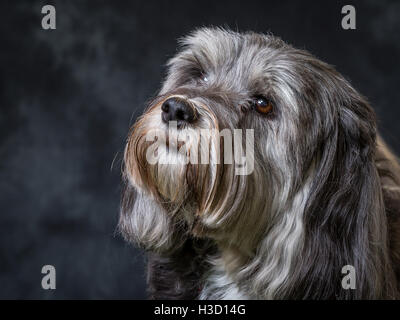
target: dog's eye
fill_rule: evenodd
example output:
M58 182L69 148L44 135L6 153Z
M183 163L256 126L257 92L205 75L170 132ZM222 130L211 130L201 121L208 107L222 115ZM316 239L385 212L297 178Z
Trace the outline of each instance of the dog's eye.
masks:
M273 110L273 106L272 102L268 99L264 97L260 96L258 96L254 98L254 102L253 102L255 110L261 114L266 115L272 112Z
M207 83L209 80L209 78L206 73L202 71L199 75L199 79L203 82Z
M194 72L192 77L193 77L194 80L201 84L202 83L207 83L209 82L209 78L208 75L201 70L197 70L199 71Z

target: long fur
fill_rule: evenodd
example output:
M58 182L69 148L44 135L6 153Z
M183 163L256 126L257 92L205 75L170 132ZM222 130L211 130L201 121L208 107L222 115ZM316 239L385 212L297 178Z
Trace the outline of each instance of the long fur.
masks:
M204 28L196 31L181 41L181 50L169 63L168 75L157 97L133 127L129 135L125 152L124 176L126 187L121 208L120 229L125 238L148 251L148 274L149 296L158 299L391 299L399 297L400 271L400 168L395 157L377 134L375 114L368 103L335 69L305 51L296 49L273 36L253 33L238 33L227 30ZM154 129L168 130L161 120L161 105L167 98L179 96L195 107L198 114L196 123L168 133L172 135L184 134L192 137L201 129L253 129L255 134L254 171L249 175L236 175L233 164L185 164L177 153L175 164L148 164L145 156L149 143L144 137ZM268 97L274 104L274 113L266 118L252 110L251 98L260 95ZM356 289L343 289L341 267L353 265L356 272ZM218 158L218 140L211 138L210 158ZM194 145L188 145L186 152L193 152Z

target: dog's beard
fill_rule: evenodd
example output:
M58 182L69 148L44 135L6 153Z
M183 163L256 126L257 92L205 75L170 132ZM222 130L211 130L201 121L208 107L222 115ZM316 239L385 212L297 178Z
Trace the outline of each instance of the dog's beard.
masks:
M239 225L238 220L247 218L241 213L250 208L247 199L253 198L253 204L259 205L258 201L254 201L257 192L256 187L261 189L266 180L254 181L261 176L260 172L252 176L238 175L238 168L235 163L235 144L218 134L222 128L217 118L206 105L197 102L197 110L201 116L195 127L186 125L179 129L173 124L169 127L161 121L160 112L160 103L155 104L135 125L129 137L125 153L125 173L132 185L143 192L149 195L165 208L169 215L184 219L192 233L198 236L205 236L222 237L236 233L236 228L244 230L249 221L257 222L257 219L248 220ZM254 158L252 151L246 149L249 145L245 145L241 152L245 151L248 158ZM224 129L232 130L233 124L224 124ZM224 153L229 145L233 146L233 150ZM265 198L260 198L260 202L265 203Z
M218 130L218 122L214 115L204 108L198 108L201 118L195 128L187 126L178 129L173 121L169 126L161 122L160 111L160 103L153 106L135 125L129 137L125 153L126 174L130 183L151 196L163 205L172 216L182 211L189 223L197 221L202 212L210 210L215 191L218 186L218 178L221 174L222 166L220 159L219 141L212 134L206 135L200 133L201 129Z

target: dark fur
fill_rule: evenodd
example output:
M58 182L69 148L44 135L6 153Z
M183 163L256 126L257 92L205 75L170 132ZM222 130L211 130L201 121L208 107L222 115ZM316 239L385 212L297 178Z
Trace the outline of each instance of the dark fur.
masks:
M201 280L204 274L209 267L206 258L209 254L215 253L215 249L211 242L199 239L191 239L187 240L182 247L172 254L163 256L155 253L148 253L147 273L148 291L149 299L196 299L203 285Z

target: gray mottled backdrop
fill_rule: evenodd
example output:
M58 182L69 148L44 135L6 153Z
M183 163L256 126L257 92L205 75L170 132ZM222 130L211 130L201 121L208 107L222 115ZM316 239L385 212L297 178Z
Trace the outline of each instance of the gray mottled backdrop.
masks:
M341 7L348 2L320 1L198 1L177 3L172 1L0 1L0 260L0 298L62 299L67 298L145 298L143 258L141 252L125 244L115 232L119 203L121 154L129 126L144 108L146 100L158 89L165 69L164 62L176 52L176 39L196 27L214 25L243 30L270 31L295 45L309 50L322 59L334 64L364 94L369 98L379 117L381 132L393 148L400 154L400 102L400 1L375 1L351 2L357 9L357 31L341 30ZM54 32L41 30L41 7L46 4L55 4L57 12L57 28ZM41 267L46 264L55 265L57 272L57 290L47 292L41 288Z

